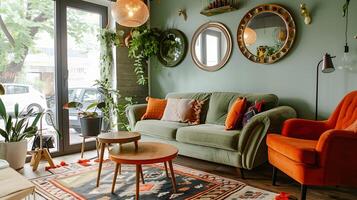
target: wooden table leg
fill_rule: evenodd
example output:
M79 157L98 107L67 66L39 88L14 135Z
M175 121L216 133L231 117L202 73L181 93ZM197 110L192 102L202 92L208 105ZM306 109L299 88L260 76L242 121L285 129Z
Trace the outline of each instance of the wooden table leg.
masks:
M171 159L170 161L167 162L169 162L169 166L170 170L171 178L173 186L174 193L176 193L176 189L177 191L176 186L176 181L173 168L172 161Z
M139 200L139 196L140 182L140 171L141 165L136 165L136 200Z
M117 177L120 164L118 163L116 163L116 165L114 173L113 181L111 191L111 193L114 193L115 186Z
M138 151L138 141L134 141L135 149L135 151Z
M97 180L96 187L99 187L100 178L102 167L103 160L104 156L104 152L106 144L105 143L101 143L100 146L100 153L99 164L98 171Z
M142 183L145 184L145 182L143 172L142 165L140 165L140 172Z
M97 137L96 139L96 149L98 159L99 157L99 150L100 146L99 148L100 145Z
M85 137L83 137L81 148L81 159L83 159L84 152L85 148Z
M164 162L165 172L166 172L166 176L169 177L167 166L167 164L168 163Z

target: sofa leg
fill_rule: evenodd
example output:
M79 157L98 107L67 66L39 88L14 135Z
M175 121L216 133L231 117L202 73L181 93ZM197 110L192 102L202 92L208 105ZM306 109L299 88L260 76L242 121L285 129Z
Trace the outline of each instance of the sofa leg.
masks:
M241 179L245 179L244 174L244 169L242 168L237 168L237 171L239 171Z
M276 186L276 182L277 172L277 168L273 166L272 181L272 185L275 186Z
M301 186L301 196L300 200L306 200L307 188L307 186L303 184Z

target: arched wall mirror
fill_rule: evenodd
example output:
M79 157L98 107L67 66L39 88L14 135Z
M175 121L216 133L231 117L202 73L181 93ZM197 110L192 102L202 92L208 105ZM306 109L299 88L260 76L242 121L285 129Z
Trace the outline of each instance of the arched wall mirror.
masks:
M191 44L191 52L192 58L196 65L202 69L208 71L216 71L223 67L227 62L231 56L232 48L232 39L230 33L227 28L223 24L215 22L208 22L199 27L194 34Z
M257 63L270 64L277 61L286 55L292 46L296 35L296 28L295 23L290 13L284 8L279 5L273 4L264 4L251 9L243 18L240 23L237 32L237 39L239 48L245 57L252 61Z

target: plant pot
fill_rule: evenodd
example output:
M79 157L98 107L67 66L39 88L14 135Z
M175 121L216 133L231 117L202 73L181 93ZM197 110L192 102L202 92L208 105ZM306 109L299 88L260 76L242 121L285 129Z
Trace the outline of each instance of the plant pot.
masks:
M15 142L11 142L7 143L3 142L0 143L0 159L4 159L7 160L10 166L11 167L16 170L23 168L23 167L25 163L27 151L27 140L21 140L23 141Z
M82 135L85 136L96 136L100 134L101 133L102 123L102 117L99 117L95 118L80 118L81 130Z

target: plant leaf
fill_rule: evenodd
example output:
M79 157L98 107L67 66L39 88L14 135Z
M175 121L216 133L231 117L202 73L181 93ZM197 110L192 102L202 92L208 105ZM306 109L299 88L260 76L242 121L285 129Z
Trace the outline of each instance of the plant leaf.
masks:
M15 118L17 119L19 115L19 104L17 103L16 102L14 110Z
M96 107L98 104L98 102L94 102L89 105L87 107L85 111L87 111L91 109Z
M79 102L76 102L72 101L74 102L69 102L65 104L64 104L63 108L66 109L76 108L77 109L81 109L83 108L83 104Z
M0 115L4 121L7 121L7 114L5 106L1 98L0 99Z
M35 127L33 126L37 127L37 123L38 123L43 113L41 112L39 113L37 113L35 118L33 122L32 121L32 125L28 128L33 127Z
M0 129L0 134L5 140L5 142L9 142L9 136L8 132L4 131L6 130Z

